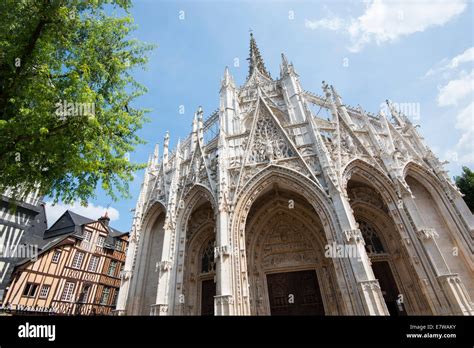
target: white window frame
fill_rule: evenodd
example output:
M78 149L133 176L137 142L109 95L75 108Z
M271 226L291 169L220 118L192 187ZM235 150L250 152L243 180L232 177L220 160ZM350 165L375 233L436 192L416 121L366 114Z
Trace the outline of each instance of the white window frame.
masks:
M91 241L92 237L92 232L88 230L84 230L84 241L89 242Z
M27 282L24 289L23 290L22 296L27 297L36 297L40 284L32 282ZM26 294L25 293L26 290L28 290ZM34 289L34 291L31 290Z
M102 247L105 245L105 240L106 240L105 236L99 235L97 238L97 246Z
M89 272L96 272L98 268L99 260L100 262L100 257L93 255L90 259L87 270ZM93 268L90 266L94 265L94 267Z
M85 254L84 252L76 251L72 262L71 267L76 269L80 269L82 265L84 258Z
M64 286L62 295L61 296L61 301L71 302L72 301L74 292L75 284L74 282L66 282Z
M47 284L43 284L40 290L39 297L43 299L48 297L51 286L52 285Z
M52 260L51 262L54 263L59 263L60 257L61 259L62 250L58 249L55 249L53 253Z

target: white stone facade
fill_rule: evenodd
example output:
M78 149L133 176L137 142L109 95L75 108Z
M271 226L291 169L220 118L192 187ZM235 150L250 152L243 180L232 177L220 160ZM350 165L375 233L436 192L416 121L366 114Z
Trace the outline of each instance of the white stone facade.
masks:
M282 55L280 78L272 79L266 69L255 42L251 36L249 75L244 85L238 89L226 68L221 85L219 109L204 120L202 108L198 109L192 125L192 133L171 152L167 133L161 160L157 148L149 162L136 209L117 308L117 314L138 315L231 315L312 314L339 315L386 315L390 313L429 315L474 315L474 267L473 250L474 218L438 159L426 145L408 118L399 112L387 101L390 114L373 114L345 105L333 87L323 82L323 96L304 91L292 64ZM327 120L319 117L321 109L332 115ZM304 289L291 283L291 279L302 282ZM293 286L298 296L288 290Z

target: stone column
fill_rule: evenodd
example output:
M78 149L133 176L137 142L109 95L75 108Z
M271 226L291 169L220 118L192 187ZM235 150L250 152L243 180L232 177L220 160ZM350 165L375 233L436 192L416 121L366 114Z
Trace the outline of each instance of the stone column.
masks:
M129 241L125 262L124 269L120 275L121 279L121 283L118 296L116 308L113 312L114 315L121 316L127 314L127 303L131 284L131 280L133 269L133 263L137 250L137 241L138 243L136 231L135 229Z
M468 292L458 275L451 272L436 241L438 235L435 229L428 226L425 222L423 217L417 207L414 198L409 194L405 194L402 198L403 202L415 228L418 237L421 242L423 249L433 268L438 281L444 291L454 315L474 315L474 310L472 307Z
M351 272L355 279L356 292L353 297L357 300L353 305L353 314L360 315L389 315L380 287L378 280L374 276L370 261L365 249L365 244L361 232L358 228L352 210L346 197L341 192L333 192L332 197L335 209L339 219L343 235L338 237L338 243L342 242L346 245L352 245L356 249L358 257L349 257L343 259L343 266Z
M234 298L232 294L232 280L231 247L229 244L229 233L228 214L227 209L220 208L217 217L216 246L214 251L214 255L216 264L216 294L214 302L215 315L234 315Z
M163 249L161 261L157 265L157 271L159 272L157 289L156 302L151 309L151 315L168 315L168 311L169 305L168 296L170 284L170 272L172 268L172 264L169 253L170 251L170 242L172 231L169 229L165 229L164 234Z

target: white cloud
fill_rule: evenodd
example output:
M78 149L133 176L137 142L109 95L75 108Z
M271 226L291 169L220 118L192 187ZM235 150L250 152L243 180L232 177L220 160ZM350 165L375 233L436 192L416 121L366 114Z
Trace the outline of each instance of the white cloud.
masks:
M458 102L462 100L466 97L470 95L474 92L474 70L472 70L470 74L463 73L458 79L449 81L445 86L441 87L438 96L438 105L441 106L458 105Z
M437 104L442 107L452 106L452 113L456 115L454 124L454 128L458 130L458 139L456 144L450 149L445 151L445 155L448 160L459 163L463 165L474 163L474 69L469 72L461 69L462 64L474 61L474 47L470 47L463 52L450 59L446 58L441 61L433 68L428 71L424 77L434 77L440 81L444 81L442 87L438 88Z
M119 211L116 209L111 207L107 208L100 205L96 206L92 203L85 207L81 205L77 202L71 205L59 204L53 205L52 202L46 202L46 212L48 224L48 227L52 226L52 225L66 210L70 210L75 213L95 220L104 215L107 210L110 221L119 220Z
M313 21L309 20L305 20L305 26L310 29L318 29L341 30L349 35L351 43L348 49L353 52L358 52L367 44L374 42L379 45L386 42L391 42L408 35L418 32L422 32L431 27L443 25L464 11L467 5L467 0L420 0L416 1L402 0L393 1L389 0L374 0L368 3L364 13L358 18L349 18L344 20L333 16Z
M474 61L474 47L470 47L460 54L451 59L443 59L439 64L438 62L437 67L430 69L425 75L425 77L433 76L434 75L451 70L453 70L457 68L464 63L466 63Z
M468 62L474 61L474 47L473 47L466 49L464 52L457 56L452 59L448 65L449 68L452 69L458 67L460 64Z
M466 107L457 115L455 127L460 130L462 130L462 134L456 146L456 150L459 154L458 160L463 163L474 163L474 102L472 102Z
M337 17L330 17L326 18L323 18L319 20L311 21L312 20L305 19L305 27L309 29L314 30L321 28L335 31L333 30L338 30L342 28L344 24L344 22L341 18Z

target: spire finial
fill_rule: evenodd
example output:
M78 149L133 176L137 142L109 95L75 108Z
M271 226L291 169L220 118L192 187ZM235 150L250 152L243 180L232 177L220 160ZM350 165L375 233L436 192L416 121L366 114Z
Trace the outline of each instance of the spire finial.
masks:
M152 164L153 166L157 166L158 165L159 151L159 145L157 142L155 145L154 151Z
M271 77L268 71L267 71L259 50L252 32L250 29L250 47L249 58L246 59L249 61L249 74L247 80L252 75L255 69L256 69L263 75L271 79Z
M281 57L280 72L280 76L283 76L289 74L290 72L294 72L291 65L289 63L284 53L281 53Z
M163 163L165 166L168 162L169 148L169 131L166 131L165 138L164 137L163 152Z

